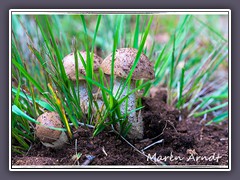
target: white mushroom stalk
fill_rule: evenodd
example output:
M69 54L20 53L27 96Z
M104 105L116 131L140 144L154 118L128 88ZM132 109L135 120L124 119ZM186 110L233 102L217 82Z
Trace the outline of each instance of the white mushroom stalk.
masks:
M120 108L121 112L121 114L125 114L131 112L128 116L128 120L132 125L131 131L129 132L128 136L132 138L133 139L142 139L143 137L143 122L142 120L137 118L135 108L136 110L136 97L135 93L133 93L128 96L128 101L124 101L121 106ZM120 99L124 97L130 92L135 89L135 80L131 81L129 89L127 86L125 89L124 89L120 97ZM114 83L113 94L116 95L118 91L119 87L120 89L122 88L121 84L122 86L121 80L122 82L122 78L116 77ZM126 104L127 106L127 112L126 109Z
M75 85L75 92L79 92L80 103L81 109L82 107L83 112L87 112L89 104L89 100L88 93L87 85L85 80L79 80L78 87Z
M134 62L138 51L137 49L129 48L120 48L122 49L117 49L115 54L114 69L115 82L113 92L116 95L117 92L122 83L122 79L126 79L127 78L130 71ZM129 92L134 89L135 89L135 80L144 79L148 80L149 79L153 79L154 77L154 73L153 66L145 54L141 54L139 61L132 75L132 79L131 82L129 91L127 86L121 95L121 97L127 96L127 92ZM134 139L142 139L144 134L143 129L144 125L140 114L137 118L135 110L136 110L136 96L133 92L128 98L128 103L127 112L133 112L128 116L128 120L132 125L132 127L128 135L129 138ZM101 67L104 73L110 75L111 73L111 68L112 54L111 54L107 57L106 57L101 65ZM122 114L126 114L126 102L127 101L123 102L121 106L121 110Z
M79 86L78 88L75 84L75 92L79 92L80 101L80 105L83 111L83 112L87 113L89 105L89 98L88 93L87 82L84 80L79 80ZM101 92L95 92L96 87L93 87L92 91L93 95L94 102L95 101L96 101L98 105L99 109L100 111L101 109L101 108L104 104L101 97ZM93 103L93 113L96 113L97 109L94 105Z

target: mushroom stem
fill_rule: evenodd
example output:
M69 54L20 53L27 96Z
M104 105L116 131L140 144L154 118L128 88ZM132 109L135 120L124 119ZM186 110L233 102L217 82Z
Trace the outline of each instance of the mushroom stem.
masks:
M87 86L86 82L82 80L80 80L79 83L79 89L80 105L81 107L83 112L86 113L88 109L89 101L88 95L88 91L86 86ZM77 86L75 86L75 92L77 92Z
M136 111L134 111L136 108L136 97L135 93L133 93L129 95L128 99L127 110L128 112L132 111L131 114L129 114L128 119L129 123L133 124L132 125L131 129L128 134L129 138L134 139L142 139L143 137L143 123L142 119L138 119L136 115ZM114 95L116 95L117 92L121 85L122 78L116 77L113 90ZM131 91L135 88L135 82L136 81L132 80L130 86L129 91L128 91L128 87L126 87L120 97L122 98L127 95L127 93ZM124 101L121 105L120 109L122 114L126 114L126 101Z
M97 103L99 110L100 111L101 111L104 105L104 103L102 99L102 93L100 89L96 86L93 86L93 92L92 90L93 96L93 98L96 103ZM93 108L94 113L98 112L97 111L97 107L95 105L94 103Z
M102 99L98 98L97 97L96 101L98 105L99 111L101 112L104 106L104 103ZM97 110L97 107L94 106L94 111L96 114Z
M86 82L82 80L83 81L79 81L79 91L80 101L80 105L82 109L83 113L87 114L89 105L88 91ZM100 110L101 110L102 107L104 103L103 102L99 97L96 97L95 101L96 101ZM97 109L93 103L93 112L96 113L97 111ZM75 90L77 93L77 86L75 86ZM102 95L97 95L100 96Z

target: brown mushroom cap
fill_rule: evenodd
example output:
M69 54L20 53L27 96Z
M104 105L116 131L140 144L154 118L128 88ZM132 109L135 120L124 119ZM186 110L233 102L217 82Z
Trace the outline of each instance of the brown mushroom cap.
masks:
M41 124L37 124L35 129L35 133L36 135L40 140L41 141L45 143L50 143L54 142L59 139L60 136L62 132L57 130L49 129L51 128L45 127L48 126L58 128L62 128L62 123L59 115L55 112L46 112L38 117L37 120ZM43 124L44 126L42 126Z
M75 63L74 53L70 53L70 54L64 57L63 61L63 65L65 69L67 75L70 80L75 81L76 81ZM86 75L86 72L83 65L80 57L78 55L78 66L79 76L79 80L83 80L84 78L81 77L81 73L82 75ZM94 61L93 66L93 70L96 71L97 71L101 64L103 60L102 58L94 54L93 61ZM82 56L85 62L86 62L87 56L87 52L85 51L80 51L80 53Z
M133 48L121 48L116 50L115 56L114 69L114 74L119 77L127 78L128 75L135 60L138 50ZM132 75L132 79L136 80L141 79L154 79L154 71L153 66L149 60L147 56L142 53L140 56L140 59ZM106 74L111 74L111 68L112 54L111 54L105 58L101 65L102 71Z

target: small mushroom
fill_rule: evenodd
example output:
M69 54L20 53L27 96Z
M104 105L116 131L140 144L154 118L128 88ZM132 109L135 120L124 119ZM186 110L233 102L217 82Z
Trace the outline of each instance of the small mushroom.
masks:
M64 144L68 142L68 138L65 132L64 131L54 130L48 127L61 128L63 127L59 114L55 112L45 112L37 118L37 121L41 123L39 124L37 124L35 130L35 135L39 138L41 142L44 146L49 147L56 149L60 149L61 148L65 145Z
M123 79L126 79L131 69L136 57L138 50L133 48L121 48L116 50L115 57L114 68L115 80L114 84L113 93L116 94L119 88L122 84ZM141 54L140 59L132 75L132 78L129 91L133 90L135 87L135 81L140 79L144 79L149 80L154 79L154 70L152 65L147 56L143 54ZM143 137L143 123L142 118L137 119L136 115L135 111L129 115L128 118L129 122L132 124L132 128L129 133L129 138L136 139L142 139ZM111 73L111 68L112 54L111 54L105 58L101 65L102 70L105 74L110 75ZM136 109L136 94L132 93L129 97L128 102L128 111L132 111L132 110ZM125 101L121 106L121 112L125 114ZM121 97L122 97L126 96L128 87L126 87L121 95Z
M86 113L88 108L89 102L87 86L87 84L85 80L82 76L82 75L85 76L86 74L86 72L81 60L81 59L78 55L78 64L79 80L79 91L80 101L80 105L84 113ZM70 53L70 54L64 57L63 62L64 67L67 75L69 79L75 82L75 91L77 91L76 83L76 79L75 62L74 53ZM102 59L102 58L94 54L93 61L93 70L94 70L96 74L103 60ZM87 56L87 52L85 51L80 51L80 53L86 63ZM103 104L101 100L97 100L98 105L100 106ZM98 88L94 87L93 88L93 95L95 90Z

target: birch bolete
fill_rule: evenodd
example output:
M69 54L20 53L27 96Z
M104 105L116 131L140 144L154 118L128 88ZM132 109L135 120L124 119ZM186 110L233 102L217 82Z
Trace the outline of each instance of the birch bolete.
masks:
M136 57L138 50L133 48L121 48L116 50L114 64L114 78L115 76L113 91L113 92L115 96L117 92L120 87L129 74ZM121 93L121 98L127 95L127 92L132 90L135 89L136 80L138 80L142 79L149 80L154 79L154 71L153 66L149 60L147 56L142 53L140 57L139 61L132 75L131 84L130 83L130 88L128 91L128 86L126 86L122 94ZM143 137L143 123L142 118L138 119L134 110L136 109L136 95L137 94L133 93L128 97L127 111L128 109L128 112L134 111L128 116L128 120L132 125L132 127L128 135L130 137L128 138L137 139L142 139ZM102 70L105 74L109 75L111 74L112 54L111 54L105 58L101 65ZM121 113L125 115L126 102L123 102L121 106Z
M87 83L83 76L86 76L86 71L79 56L77 57L78 61L78 68L79 80L78 78L79 86L79 91L80 101L80 105L84 113L86 113L88 108L89 102L88 91L87 87ZM77 91L76 81L76 73L74 53L70 53L70 54L64 57L63 62L64 67L67 75L70 80L74 82L75 86L75 91ZM96 74L97 73L101 63L102 63L103 59L100 57L94 54L93 57L93 70ZM80 51L80 53L83 58L84 62L86 62L87 56L87 52L85 51ZM97 101L100 107L103 104L102 101L98 100L99 101ZM92 92L94 95L94 91L97 91L95 85Z
M62 128L63 126L59 115L55 112L45 112L37 118L37 121L41 124L37 124L35 128L35 134L39 139L44 146L56 149L60 149L61 148L68 142L68 138L65 132L64 131L56 130L50 128L48 127L58 128Z

